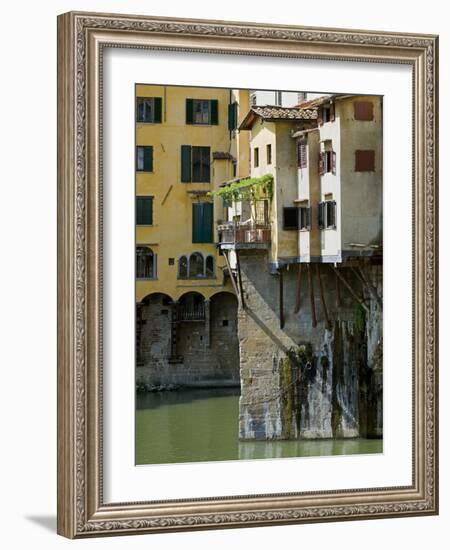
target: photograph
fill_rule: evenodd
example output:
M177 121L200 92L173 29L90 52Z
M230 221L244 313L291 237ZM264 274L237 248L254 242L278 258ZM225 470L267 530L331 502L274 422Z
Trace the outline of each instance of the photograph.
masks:
M383 453L383 96L345 93L179 86L150 83L135 84L135 407L135 465Z

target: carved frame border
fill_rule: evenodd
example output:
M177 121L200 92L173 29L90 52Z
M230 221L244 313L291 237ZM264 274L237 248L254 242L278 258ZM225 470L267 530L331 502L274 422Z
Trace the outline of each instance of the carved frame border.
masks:
M438 36L246 23L71 12L58 17L58 533L71 538L94 536L187 530L438 514L438 454L437 259L438 199L437 182ZM413 66L414 178L413 262L414 280L414 350L413 486L408 487L295 493L156 502L104 504L102 496L102 302L101 181L102 177L101 126L102 48L106 46L205 52L353 60L371 62L407 63Z

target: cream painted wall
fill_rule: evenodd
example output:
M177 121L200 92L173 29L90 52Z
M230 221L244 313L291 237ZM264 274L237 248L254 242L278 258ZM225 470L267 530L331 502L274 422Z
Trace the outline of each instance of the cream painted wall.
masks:
M341 165L340 161L341 155L341 145L340 120L336 117L335 122L327 122L319 127L320 137L320 151L324 153L326 141L331 141L331 148L336 154L336 167L335 174L328 172L321 176L320 189L320 195L321 201L325 200L325 195L332 195L332 199L336 201L336 229L323 229L321 232L321 252L322 256L335 256L340 254L341 250L342 215L341 208Z

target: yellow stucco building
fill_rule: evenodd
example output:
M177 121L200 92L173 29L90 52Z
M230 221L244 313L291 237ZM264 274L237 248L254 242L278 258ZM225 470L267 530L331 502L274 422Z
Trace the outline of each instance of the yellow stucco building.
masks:
M144 383L148 380L165 385L199 381L203 383L211 378L238 385L239 367L236 318L237 300L227 272L225 259L218 248L217 226L227 213L222 200L209 194L221 184L240 175L248 175L248 136L239 136L237 128L248 109L249 94L228 89L147 85L137 85L135 90L136 108L136 344L137 383Z

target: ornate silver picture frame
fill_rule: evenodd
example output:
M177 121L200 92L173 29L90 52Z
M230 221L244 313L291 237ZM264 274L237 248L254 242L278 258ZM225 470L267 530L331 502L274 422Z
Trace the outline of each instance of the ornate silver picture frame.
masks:
M58 17L58 533L68 538L206 529L438 514L438 311L437 307L438 199L437 147L438 85L438 36L244 23L69 12ZM104 496L104 466L103 354L103 167L103 56L105 48L137 48L148 51L194 52L201 55L245 54L256 56L408 65L412 70L412 212L411 229L413 242L412 277L412 357L412 429L411 484L399 486L348 488L298 492L266 493L262 484L259 494L196 498L154 499L150 488L146 501L106 502Z

